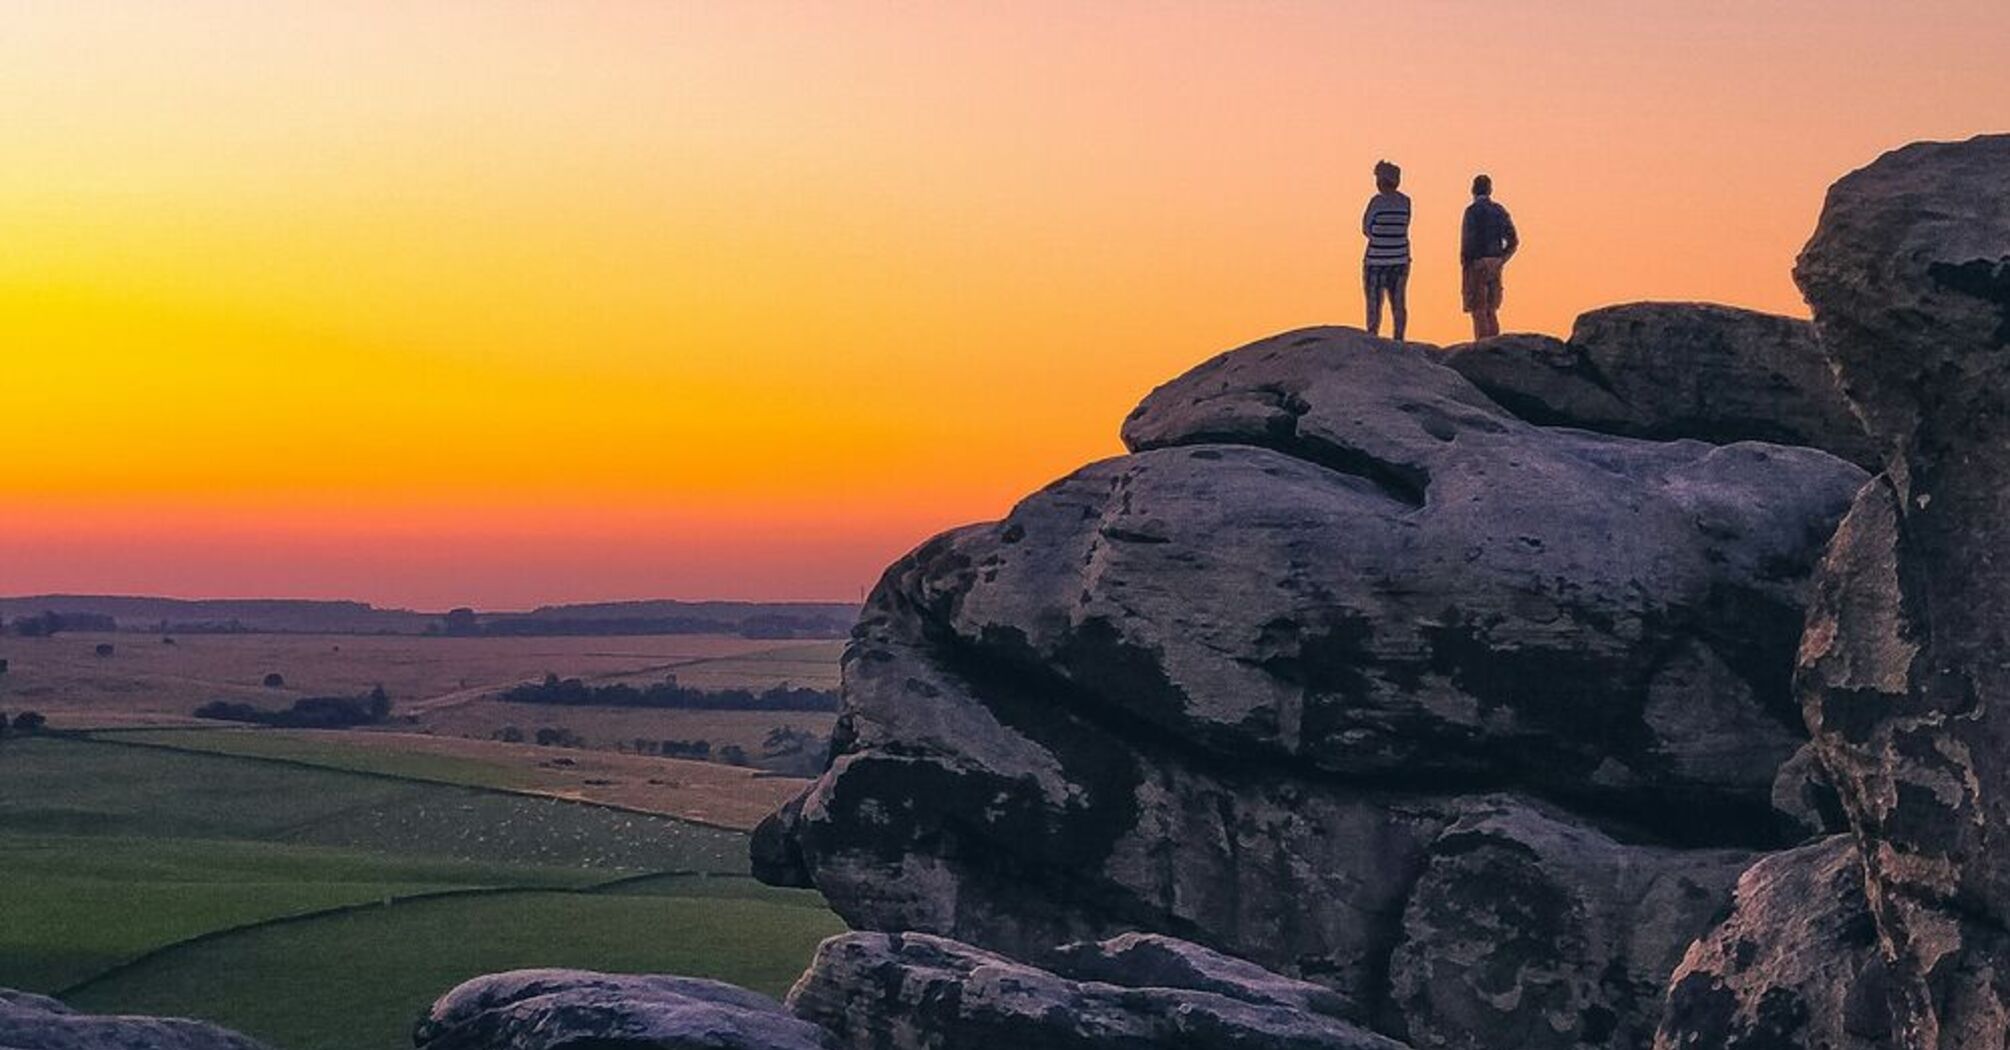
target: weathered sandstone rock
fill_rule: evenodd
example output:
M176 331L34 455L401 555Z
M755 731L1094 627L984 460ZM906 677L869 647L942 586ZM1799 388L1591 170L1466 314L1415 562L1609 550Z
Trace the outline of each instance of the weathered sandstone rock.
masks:
M1864 466L1874 466L1880 458L1827 363L1812 325L1805 321L1715 304L1644 302L1602 308L1579 316L1567 342L1540 335L1509 335L1448 348L1446 362L1505 407L1531 422L1662 440L1691 438L1720 443L1754 440L1819 448Z
M1849 835L1837 835L1800 848L1769 855L1739 878L1734 912L1707 937L1694 943L1670 979L1666 1011L1655 1044L1656 1050L1886 1050L1891 1046L1890 1011L1884 962L1864 894L1861 856Z
M262 1044L240 1034L204 1022L172 1018L94 1015L75 1012L55 999L0 988L0 1047L9 1050L263 1050Z
M625 1050L828 1050L820 1029L790 1016L780 1004L762 995L715 981L671 976L606 974L557 969L533 969L494 974L472 979L444 995L416 1025L413 1041L418 1050L585 1050L596 1047Z
M1426 866L1405 907L1401 938L1390 963L1394 1029L1416 1046L1484 1050L1496 1048L1644 1047L1651 1040L1668 976L1690 944L1708 929L1752 855L1735 850L1682 850L1627 846L1556 815L1505 799L1479 800L1432 844Z
M1318 769L1354 777L1460 778L1560 797L1619 803L1654 798L1737 809L1769 791L1774 770L1801 738L1781 660L1797 636L1805 576L1862 474L1820 453L1772 446L1642 442L1533 427L1502 413L1457 376L1391 344L1333 330L1282 336L1212 360L1152 394L1126 423L1125 438L1141 454L1090 468L1022 504L992 535L966 534L956 548L979 573L935 573L930 583L956 595L946 624L952 635L1044 668L1126 713L1217 750L1285 755Z
M1327 1010L1330 993L1167 938L1064 950L1056 957L1085 967L1090 976L1033 967L953 941L928 935L858 933L828 939L788 999L794 1013L829 1030L840 1050L962 1050L978 1048L1040 1048L1044 1050L1144 1050L1169 1046L1198 1050L1402 1050L1401 1044L1366 1030Z
M1887 474L1860 494L1828 558L1800 656L1806 717L1865 853L1870 906L1889 950L1900 1046L1984 1050L2010 1045L2010 397L2010 135L1898 149L1836 183L1795 272L1846 390L1888 457Z
M1778 770L1805 741L1789 681L1807 574L1863 473L1819 451L1758 444L1662 443L1531 426L1422 353L1344 329L1282 335L1206 363L1148 397L1124 428L1134 454L1087 467L1024 501L1002 522L945 533L892 566L873 596L845 658L846 700L830 772L757 834L756 869L767 880L817 887L854 928L935 933L1049 967L1053 945L1141 930L1181 937L1338 990L1379 1030L1443 1046L1481 1046L1486 1028L1548 1034L1528 1046L1642 1045L1658 1017L1661 979L1724 902L1744 859L1726 847L1788 843L1805 831L1771 807ZM1464 917L1565 948L1477 959ZM1494 879L1511 877L1563 910L1527 916L1487 913Z

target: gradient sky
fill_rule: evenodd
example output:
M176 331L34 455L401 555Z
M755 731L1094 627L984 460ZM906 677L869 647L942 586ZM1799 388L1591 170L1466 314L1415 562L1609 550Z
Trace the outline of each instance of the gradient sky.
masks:
M1359 217L1378 157L1401 162L1416 206L1412 336L1457 340L1456 218L1472 173L1487 169L1524 233L1502 316L1507 328L1562 333L1583 309L1640 298L1697 298L1803 314L1787 272L1833 178L1902 142L2003 129L2010 112L2010 3L1972 2L1127 3L285 2L21 0L0 16L0 590L347 597L427 608L650 596L856 598L889 559L941 527L1000 515L1019 494L1117 447L1116 426L1139 395L1203 357L1283 328L1359 321Z

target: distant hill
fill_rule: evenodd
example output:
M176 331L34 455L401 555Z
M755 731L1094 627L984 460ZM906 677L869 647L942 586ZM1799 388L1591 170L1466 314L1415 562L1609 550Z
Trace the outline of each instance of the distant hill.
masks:
M134 596L77 595L37 595L0 598L0 618L10 621L51 611L62 616L111 616L121 630L148 631L163 629L187 633L242 631L294 633L423 633L428 624L438 624L440 616L405 610L383 609L355 601L272 599L180 599Z
M0 622L51 614L88 620L110 617L121 631L168 631L187 634L236 632L283 633L518 635L575 635L716 633L778 638L843 636L856 618L859 606L851 603L646 600L543 606L530 611L455 611L451 613L380 608L356 601L283 599L181 599L135 596L79 595L0 596Z

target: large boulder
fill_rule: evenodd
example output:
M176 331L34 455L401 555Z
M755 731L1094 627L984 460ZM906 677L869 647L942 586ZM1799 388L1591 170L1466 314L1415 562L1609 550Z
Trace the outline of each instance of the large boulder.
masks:
M7 1050L264 1050L262 1044L237 1033L205 1022L172 1018L94 1015L76 1012L55 999L28 993L0 989L0 1048Z
M1819 448L1871 468L1880 458L1849 404L1822 351L1814 326L1806 321L1716 304L1644 302L1606 307L1579 316L1567 342L1540 335L1509 335L1449 348L1448 363L1502 405L1533 422L1655 439L1693 438L1718 443L1755 440Z
M829 1050L820 1029L792 1017L773 999L718 981L673 976L608 974L558 969L533 969L492 974L467 981L440 998L414 1028L414 1043L418 1050L585 1050L596 1047L625 1050Z
M1695 942L1669 979L1667 1004L1654 1050L1887 1050L1892 1047L1888 981L1864 891L1862 861L1853 839L1839 835L1765 857L1739 877L1734 911L1706 937Z
M1082 945L1054 954L1064 962L1050 971L956 942L924 934L855 933L827 940L788 998L792 1011L831 1032L840 1050L967 1050L971 1048L1040 1048L1044 1050L1146 1050L1162 1046L1196 1050L1403 1050L1403 1045L1364 1029L1331 1009L1331 993L1168 938L1132 939L1106 945Z
M1455 778L1605 804L1682 802L1699 821L1766 810L1773 771L1802 737L1784 660L1799 633L1804 579L1863 474L1817 451L1746 443L1732 446L1634 441L1530 426L1503 413L1454 373L1398 346L1338 329L1286 334L1213 360L1151 394L1124 425L1134 456L1090 467L1020 505L1001 525L957 536L949 557L968 558L977 571L938 566L927 579L949 635L994 659L1050 675L1096 702L1215 752L1294 760L1324 773L1379 779ZM1647 820L1680 817L1641 806Z
M1421 877L1410 893L1390 966L1393 1004L1402 1035L1417 1047L1470 1050L1645 1046L1652 1039L1667 978L1690 944L1710 927L1752 855L1736 850L1678 850L1626 845L1555 815L1504 799L1474 806L1432 843Z
M1990 1050L2010 1043L2010 820L2010 556L2010 283L2010 134L1953 143L1922 143L1895 151L1836 183L1795 272L1846 390L1887 457L1887 474L1859 496L1829 556L1802 650L1802 689L1807 719L1857 835L1865 843L1869 901L1889 951L1901 1046Z
M1535 1016L1572 1019L1536 1045L1574 1046L1653 1029L1659 981L1726 898L1740 861L1725 848L1784 843L1802 831L1771 807L1777 770L1805 741L1789 680L1807 574L1863 473L1819 451L1749 443L1652 442L1530 425L1421 352L1344 329L1295 331L1215 359L1152 394L1125 425L1131 455L1086 467L1022 502L1003 522L948 532L893 565L871 598L845 657L845 701L830 771L757 834L756 862L763 879L817 887L855 929L932 932L1046 966L1054 945L1142 929L1181 937L1338 990L1378 1029L1445 1046L1479 1045L1487 1026L1536 1032ZM1435 953L1482 950L1454 926L1485 909L1487 880L1511 864L1564 912L1494 917L1530 942L1563 936L1573 957L1461 968ZM1657 893L1682 900L1665 921L1634 906ZM1390 982L1399 952L1408 984Z

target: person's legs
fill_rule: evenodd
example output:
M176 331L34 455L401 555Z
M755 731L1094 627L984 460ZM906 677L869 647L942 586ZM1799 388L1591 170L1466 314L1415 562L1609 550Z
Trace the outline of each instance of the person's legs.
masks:
M1505 260L1490 260L1486 293L1486 317L1489 337L1500 335L1501 330L1498 315L1503 299L1503 272Z
M1376 268L1364 265L1363 274L1363 284L1366 300L1366 314L1365 327L1369 334L1378 335L1381 319L1381 291L1377 278Z
M1467 308L1473 317L1475 339L1485 339L1499 334L1498 311L1501 301L1501 260L1486 258L1475 261L1469 269L1466 302Z
M1400 343L1405 340L1407 320L1407 306L1406 297L1408 265L1394 269L1388 287L1393 326L1393 338Z
M1492 321L1497 335L1500 329L1499 314L1504 302L1504 270L1505 260L1503 260L1502 269L1496 271L1492 302Z
M1483 320L1481 312L1483 303L1479 295L1479 275L1476 261L1463 264L1461 270L1461 294L1463 310L1471 316L1474 329L1474 340L1483 338Z

